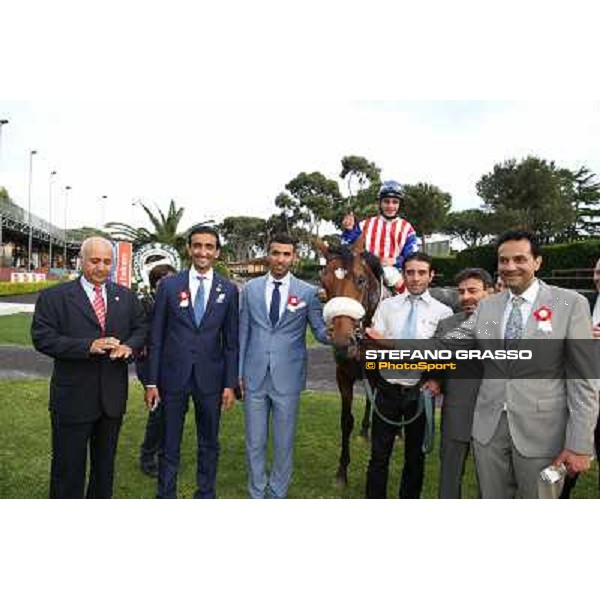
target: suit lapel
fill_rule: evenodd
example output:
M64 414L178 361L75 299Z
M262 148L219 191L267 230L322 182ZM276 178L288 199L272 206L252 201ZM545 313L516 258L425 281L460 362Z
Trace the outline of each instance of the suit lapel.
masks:
M287 295L288 301L284 307L284 310L279 320L276 325L276 329L277 328L283 325L285 321L289 319L291 315L291 311L289 311L287 307L289 304L289 297L294 296L299 297L300 291L300 287L297 279L292 275L290 275L290 282L288 296Z
M266 294L266 287L268 276L266 275L260 278L260 284L254 287L254 293L256 297L253 300L259 308L259 314L262 319L264 323L267 327L271 327L271 324L267 309Z
M549 289L544 283L540 281L540 286L537 294L526 322L524 323L522 335L518 340L514 340L514 344L512 349L518 350L521 349L522 341L524 339L533 339L537 338L536 334L537 322L533 313L537 311L542 305L551 303L552 297ZM519 361L516 359L508 362L508 370L512 372L514 367L518 365Z
M79 278L73 282L69 295L71 303L92 323L97 326L100 331L100 325L89 299L81 284L80 278Z
M178 306L180 306L182 295L185 292L188 296L188 305L185 311L190 321L191 326L196 327L193 306L189 284L189 269L182 271L177 275L178 279L176 289L176 301Z
M504 349L503 320L503 315L509 295L508 290L501 293L493 295L483 301L484 313L481 318L482 326L486 333L486 339L491 340L491 350ZM509 366L506 361L495 361L495 365L502 373L507 373Z
M533 313L537 311L541 306L545 305L554 310L553 298L550 289L547 285L540 281L540 287L537 295L534 301L531 312L525 325L522 337L527 339L532 338L537 338L536 331L537 333L538 323Z
M106 325L105 330L106 332L113 331L112 326L115 319L115 315L117 314L120 300L120 297L117 293L117 289L112 283L108 282L106 285L107 305Z
M503 340L503 315L508 299L508 292L506 291L499 294L490 296L489 299L485 299L485 306L489 307L489 313L492 317L485 321L485 325L488 329L488 339Z
M202 319L200 323L200 327L204 323L214 308L218 295L223 292L223 281L221 277L213 270L213 279L210 291L209 296Z

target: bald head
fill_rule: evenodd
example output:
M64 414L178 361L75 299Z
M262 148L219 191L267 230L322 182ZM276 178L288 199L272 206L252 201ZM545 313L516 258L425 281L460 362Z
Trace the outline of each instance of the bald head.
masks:
M84 240L82 244L80 252L83 276L91 283L95 285L102 285L107 280L112 266L113 258L113 253L112 244L104 238L100 237L91 237Z
M82 258L87 254L91 252L95 252L97 245L106 246L112 254L112 245L107 239L97 236L85 238L81 246L80 255Z

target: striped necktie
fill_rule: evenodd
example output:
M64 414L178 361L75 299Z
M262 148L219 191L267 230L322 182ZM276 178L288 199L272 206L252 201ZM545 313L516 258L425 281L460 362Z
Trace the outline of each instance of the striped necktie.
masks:
M102 293L102 287L99 285L94 285L94 291L93 308L100 325L102 334L103 336L105 332L106 318L106 308L104 300Z

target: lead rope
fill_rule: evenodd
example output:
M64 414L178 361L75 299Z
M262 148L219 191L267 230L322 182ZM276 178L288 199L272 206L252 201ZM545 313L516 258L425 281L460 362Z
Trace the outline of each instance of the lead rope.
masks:
M366 396L371 406L371 417L374 412L383 422L394 427L402 427L410 424L417 420L424 411L426 420L425 429L425 433L422 450L425 455L429 453L433 450L435 427L434 414L434 399L432 393L428 390L421 389L417 399L417 407L415 415L409 419L397 421L388 418L380 412L377 406L377 389L372 387L369 383L364 365L361 363L364 387Z

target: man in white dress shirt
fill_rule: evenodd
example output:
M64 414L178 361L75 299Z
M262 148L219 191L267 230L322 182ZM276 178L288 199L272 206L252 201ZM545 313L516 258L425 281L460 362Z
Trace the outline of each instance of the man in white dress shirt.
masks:
M484 372L475 407L472 435L477 474L483 498L540 498L540 471L551 464L564 465L571 476L589 469L594 446L593 433L598 414L598 398L595 386L594 357L586 340L592 340L591 316L587 300L574 291L547 285L534 276L542 264L540 249L534 236L528 231L507 231L497 238L498 271L508 290L482 300L471 317L436 342L436 348L495 348L500 344L508 348L532 347L533 343L543 344L543 361L505 360L495 357L483 360ZM414 344L407 340L402 346L410 351ZM367 329L367 333L376 339L379 334Z
M373 319L373 328L387 339L427 339L432 337L440 320L452 315L452 309L431 297L428 289L434 275L431 257L424 253L418 252L407 257L403 266L403 276L406 287L405 293L383 300L377 309ZM366 498L386 498L389 464L398 427L387 423L374 412L373 417L371 455L367 475ZM397 378L384 376L378 385L377 404L378 411L391 421L407 420L415 415L420 387L420 374L413 371L414 377ZM426 422L425 415L421 414L419 418L404 427L405 458L399 492L399 498L419 498L422 492L425 459L422 447L424 439Z

